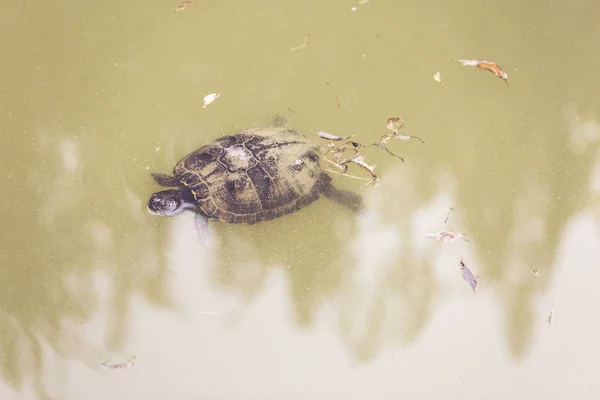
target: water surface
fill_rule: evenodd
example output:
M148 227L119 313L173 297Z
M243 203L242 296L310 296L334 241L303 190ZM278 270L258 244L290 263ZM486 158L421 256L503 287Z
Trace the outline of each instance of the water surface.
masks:
M597 398L600 325L592 311L598 297L600 155L598 51L598 6L589 1L554 2L543 7L515 1L398 3L393 1L198 2L175 14L178 1L31 3L11 0L2 5L0 140L2 151L0 246L3 273L0 284L0 391L2 399L92 399L119 398L251 399L413 398L418 399ZM405 117L403 132L426 141L390 141L390 148L404 158L404 163L373 147L363 152L382 180L378 187L335 175L336 186L363 193L368 209L358 217L325 198L292 215L251 227L211 223L215 244L199 246L192 214L171 219L148 215L144 204L156 188L149 172L169 172L181 156L222 135L266 124L278 113L286 116L293 127L309 135L324 131L372 144L385 134L388 117ZM492 59L507 72L510 85L482 70L462 66L451 59ZM446 228L465 234L472 242L444 244L423 237ZM460 258L479 278L476 295L460 276ZM136 356L133 368L108 371L101 362L124 363ZM213 91L222 96L203 110L202 98ZM308 34L310 45L292 52ZM444 86L432 78L439 70ZM444 224L449 207L456 209Z

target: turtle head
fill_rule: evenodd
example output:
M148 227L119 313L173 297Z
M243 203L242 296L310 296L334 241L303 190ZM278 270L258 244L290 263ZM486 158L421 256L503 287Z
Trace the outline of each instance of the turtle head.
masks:
M192 210L197 208L193 200L193 196L186 191L180 190L165 190L152 194L152 195L148 203L147 208L150 213L163 216L175 216L180 214L186 210Z

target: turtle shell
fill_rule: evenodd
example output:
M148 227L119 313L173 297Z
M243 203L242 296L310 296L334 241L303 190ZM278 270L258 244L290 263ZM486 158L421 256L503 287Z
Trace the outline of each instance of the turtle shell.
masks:
M173 171L173 176L190 189L199 207L207 216L230 223L254 223L275 218L298 210L316 200L332 179L321 170L319 149L310 139L294 130L272 127L239 132L236 134L222 137L207 145L189 154L177 163Z

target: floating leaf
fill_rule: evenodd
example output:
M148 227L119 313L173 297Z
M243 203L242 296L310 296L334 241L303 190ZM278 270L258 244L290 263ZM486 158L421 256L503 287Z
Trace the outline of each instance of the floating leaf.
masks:
M427 237L433 239L440 242L447 243L452 243L461 240L471 242L464 235L456 233L452 231L448 230L443 230L436 233L428 233L424 235Z
M469 283L474 293L475 293L478 280L468 268L465 264L461 258L460 263L460 269L462 273L462 277L465 281Z
M489 61L483 60L454 60L460 63L464 66L471 66L479 68L483 70L486 70L492 73L499 78L503 80L508 84L509 84L507 75L498 64Z
M177 13L184 10L189 6L195 3L192 1L186 1L182 3L173 11L173 13Z
M433 78L436 82L441 83L441 73L439 71L435 71L437 72L433 75Z
M342 137L330 134L325 132L320 131L316 134L320 137L324 139L335 141L347 140L351 138L353 136Z
M213 103L216 99L220 97L220 94L215 93L211 93L211 94L206 95L203 100L204 102L203 108L206 108L209 104Z

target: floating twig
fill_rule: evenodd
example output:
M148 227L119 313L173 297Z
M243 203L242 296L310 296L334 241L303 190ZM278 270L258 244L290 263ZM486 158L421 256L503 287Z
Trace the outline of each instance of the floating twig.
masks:
M125 363L109 364L111 363L106 362L102 363L102 365L109 369L123 369L132 367L135 363L136 356L132 356L134 357L129 361Z
M404 162L404 160L401 156L397 155L391 151L387 147L387 142L392 138L401 140L405 140L416 139L424 143L425 143L421 138L414 136L405 135L401 135L398 133L400 128L404 127L404 120L400 117L390 117L386 123L386 127L391 133L382 136L379 142L375 143L369 146L376 146L384 150L389 154L399 159Z
M352 136L342 137L330 134L325 132L320 131L316 134L320 137L324 139L335 141L347 140L353 137L353 134Z
M451 212L455 210L454 209L453 207L450 207L448 211L448 213L446 219L445 218L444 223L447 223L448 220Z
M548 322L551 326L552 324L554 311L555 309L556 302L554 302L550 313L548 317Z
M326 83L332 90L337 102L337 107L339 107L341 106L340 101L340 99L338 95L336 90L333 88L329 82L326 82Z
M306 34L304 39L304 43L296 47L290 49L292 50L289 51L295 51L303 48L308 46L309 44L309 34Z

